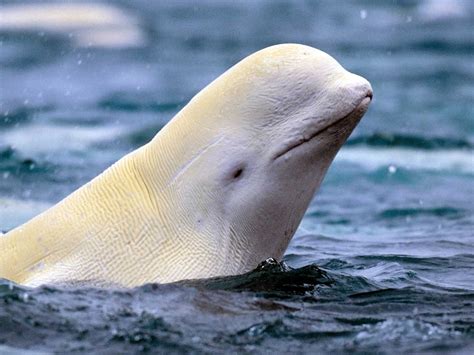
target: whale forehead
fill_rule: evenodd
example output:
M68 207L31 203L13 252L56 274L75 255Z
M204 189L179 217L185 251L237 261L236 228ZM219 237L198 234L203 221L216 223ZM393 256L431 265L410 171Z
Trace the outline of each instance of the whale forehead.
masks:
M236 69L241 64L246 75L252 75L258 83L259 79L263 81L264 85L278 84L280 89L292 90L294 84L306 84L306 89L320 87L325 87L329 82L334 81L347 74L347 71L331 56L321 50L303 45L293 44L285 44L269 47L257 52L236 65Z
M260 71L263 73L277 73L289 68L294 68L314 70L319 67L324 68L328 71L333 70L338 70L342 69L339 63L332 57L328 54L318 49L304 45L298 44L280 44L263 49L252 54L236 65L236 67L240 64L246 64L250 65L250 70Z
M219 106L214 112L206 116L220 122L215 124L226 126L226 121L233 130L237 126L243 129L264 129L292 119L295 114L310 115L315 113L324 114L333 108L340 111L340 105L333 104L337 101L353 101L353 93L346 89L355 76L344 69L334 58L322 51L304 45L290 44L283 44L270 47L257 52L243 60L230 69L209 86L208 103L210 100L210 107ZM201 99L207 95L201 95Z
M333 88L338 81L345 80L344 77L349 73L333 58L325 52L305 45L295 44L281 44L265 48L243 59L212 82L195 96L183 110L183 114L190 113L193 119L199 119L201 123L244 119L249 114L254 120L261 110L275 107L276 101L293 98L293 106L301 105L301 98L321 91L328 92Z

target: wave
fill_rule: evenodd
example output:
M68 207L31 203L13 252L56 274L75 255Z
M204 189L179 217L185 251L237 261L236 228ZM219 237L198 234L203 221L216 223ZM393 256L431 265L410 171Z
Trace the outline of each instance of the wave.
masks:
M411 148L427 150L448 149L474 149L474 144L469 141L470 140L463 139L435 137L429 138L414 135L391 133L385 133L378 132L368 135L364 135L350 139L346 144L346 146L363 146L386 147Z
M107 96L98 102L98 107L105 110L114 111L140 112L141 111L164 112L176 111L184 106L185 102L169 102L161 103L150 97L144 97L144 95L132 95L129 93L119 92Z
M279 262L272 258L265 260L254 269L246 273L238 275L214 277L205 279L185 280L163 285L155 284L149 284L136 288L150 291L170 287L191 287L201 290L243 292L251 292L279 297L302 296L314 294L319 298L363 297L361 295L385 290L413 288L420 292L424 289L439 290L445 293L459 294L470 290L457 287L446 286L418 277L414 271L407 269L399 262L409 261L413 264L428 266L441 266L449 261L454 263L457 258L435 258L431 259L406 256L387 256L358 256L356 260L369 261L375 260L379 262L364 267L336 259L330 259L319 266L315 264L310 264L297 268L290 267L284 262ZM91 289L89 282L75 281L54 286L73 290L77 288L86 289ZM464 264L472 259L472 255L459 255ZM104 287L111 287L111 290L121 290L113 285L104 284ZM97 290L107 290L100 286Z
M38 114L43 112L52 110L54 108L51 106L44 106L34 107L22 105L23 106L18 106L12 109L7 109L3 108L0 113L0 128L8 128L12 127L29 122Z
M353 340L355 345L359 348L369 346L372 350L376 347L382 347L381 342L382 344L391 343L395 343L410 347L410 353L413 349L414 343L417 350L422 350L425 346L419 344L419 342L438 341L446 342L447 339L458 338L462 334L458 331L449 329L445 329L435 324L417 319L409 318L399 319L389 318L389 319L373 324L362 325ZM430 348L434 345L430 343Z
M468 1L458 0L452 0L448 2L432 0L424 0L419 3L417 7L417 12L420 17L421 21L431 22L444 21L453 19L457 20L461 18L469 18L469 14Z
M118 7L105 4L56 3L35 4L8 4L0 6L1 15L0 20L0 31L13 33L18 32L34 33L38 32L50 35L60 35L69 40L77 47L96 47L117 49L118 48L139 47L146 44L147 38L139 26L138 19L134 14L124 11Z
M406 264L427 266L432 267L439 267L440 269L444 269L457 266L458 267L468 267L474 260L474 255L470 254L458 254L453 256L447 257L422 257L407 255L396 255L389 254L385 255L363 255L357 256L357 259L367 261L377 260L378 261L394 262Z
M22 155L36 158L39 157L43 158L49 155L53 155L57 156L66 153L70 152L84 153L94 145L111 141L118 136L125 130L120 127L114 126L74 126L45 123L35 123L13 128L0 133L0 138L3 144L13 148L15 152Z
M465 215L465 211L461 209L458 209L450 207L437 207L433 208L393 208L384 210L378 214L382 219L391 219L412 217L425 216L445 217L452 218L457 218L461 217Z
M437 346L436 341L445 342L455 337L472 334L471 307L473 292L454 292L448 289L428 289L416 286L396 287L381 286L365 277L342 274L310 265L294 270L269 258L254 270L243 275L184 281L172 284L150 284L132 289L112 289L89 288L78 285L66 288L48 286L31 289L0 280L0 303L4 305L0 310L0 339L3 345L11 347L55 351L64 350L64 344L82 352L92 350L99 352L103 349L129 352L159 350L211 352L221 348L237 350L242 346L280 347L297 340L313 352L321 352L321 344L325 348L366 350L371 353L381 347L412 348L414 342L423 341L422 346ZM378 267L378 275L399 273L393 263L384 267Z
M358 165L368 170L388 169L389 173L394 174L398 169L464 173L467 174L474 174L474 154L472 150L460 149L433 150L417 149L402 147L385 147L379 148L351 146L341 149L336 158L336 161Z
M4 233L18 226L44 211L52 205L45 202L30 200L24 200L5 198L0 198L0 233Z
M0 147L0 170L4 177L12 173L17 175L24 173L34 173L50 171L53 167L48 164L41 163L32 158L26 157L22 157L17 150L10 146Z
M326 272L315 265L310 265L297 269L290 268L283 262L280 263L273 259L269 259L259 264L256 269L245 274L233 276L219 277L201 280L185 281L177 283L195 287L213 290L244 291L265 292L291 294L303 294L314 289L318 285L331 285L333 281Z

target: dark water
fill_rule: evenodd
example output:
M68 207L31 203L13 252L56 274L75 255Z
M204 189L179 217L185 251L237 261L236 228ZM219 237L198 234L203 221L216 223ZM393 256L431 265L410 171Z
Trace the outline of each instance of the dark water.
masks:
M28 9L0 7L0 230L6 231L22 223L73 191L125 154L148 141L197 91L241 58L268 45L285 42L305 43L329 52L347 68L371 80L375 97L368 113L336 159L318 195L312 203L284 258L292 270L271 263L245 276L164 285L148 285L132 290L61 289L48 287L30 290L0 281L0 353L22 349L47 352L258 352L289 352L382 353L405 352L474 353L474 7L471 1L261 1L167 1L105 1L90 11L103 11L98 20L79 23L81 9L75 9L76 19L52 25L37 13L27 21ZM0 1L1 6L18 6L26 1Z

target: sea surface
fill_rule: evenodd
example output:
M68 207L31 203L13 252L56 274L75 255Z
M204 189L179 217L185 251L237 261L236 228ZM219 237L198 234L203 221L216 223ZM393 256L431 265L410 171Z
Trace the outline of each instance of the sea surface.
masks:
M0 6L0 230L5 232L47 209L130 151L147 142L199 90L240 59L261 48L283 42L305 43L328 52L347 68L371 80L375 96L368 113L337 156L286 253L283 264L269 260L249 274L213 280L201 280L123 290L41 288L29 289L0 280L0 353L133 353L140 352L163 353L405 353L474 354L474 2L468 0L328 1L152 1L146 0L94 2L1 1Z

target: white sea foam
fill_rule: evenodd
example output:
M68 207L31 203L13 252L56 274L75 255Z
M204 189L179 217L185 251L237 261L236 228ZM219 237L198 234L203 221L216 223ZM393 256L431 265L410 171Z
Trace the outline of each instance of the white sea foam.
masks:
M424 342L454 338L461 335L458 331L446 330L436 325L416 319L402 319L391 318L373 325L363 325L355 337L354 344L369 346L370 345L379 345L381 340L386 343L406 344L413 342Z
M5 345L0 345L0 354L7 355L45 355L52 354L51 352L47 352L34 350L29 350L17 348L10 347Z
M451 150L426 150L402 148L376 148L359 147L355 148L345 148L340 151L336 158L337 162L353 163L361 166L369 170L376 170L382 168L386 168L391 173L395 173L398 168L414 170L449 171L474 174L474 152L470 150L455 149Z
M421 19L429 22L436 21L444 20L454 18L459 18L468 16L469 14L467 6L470 0L451 0L447 1L439 0L425 0L419 4L418 9L418 13Z
M29 200L21 200L5 198L0 198L0 231L5 230L9 230L27 221L33 217L44 211L51 206L49 204L44 202Z
M77 3L33 3L31 4L12 4L0 6L0 29L12 31L39 31L65 35L78 47L101 47L116 48L142 46L145 42L145 35L139 27L137 19L132 15L116 7L105 4Z
M66 126L43 124L33 124L31 125L22 126L0 133L0 142L4 145L10 146L23 155L32 158L49 154L64 152L82 152L92 145L99 143L107 142L118 136L123 130L119 127L115 126L111 127L105 126L100 127Z

